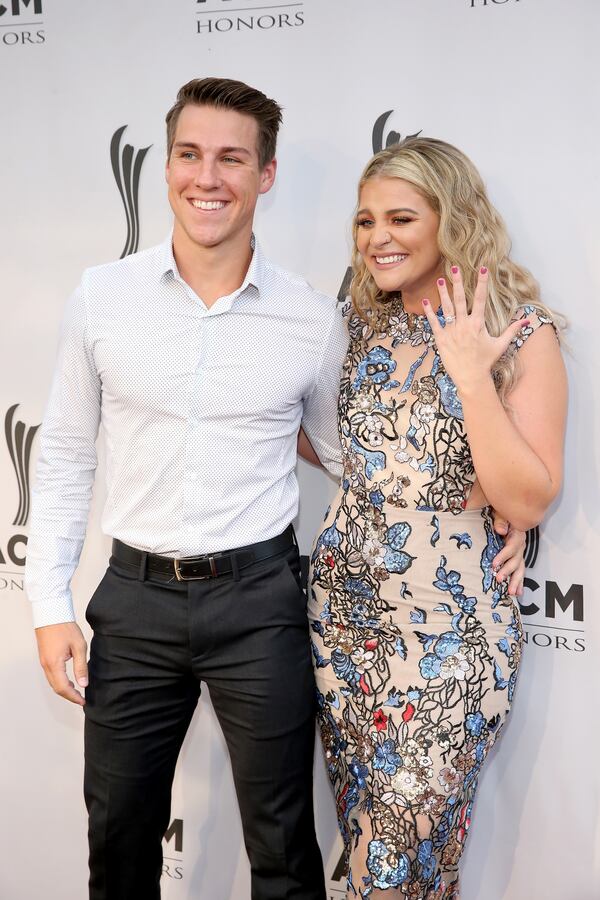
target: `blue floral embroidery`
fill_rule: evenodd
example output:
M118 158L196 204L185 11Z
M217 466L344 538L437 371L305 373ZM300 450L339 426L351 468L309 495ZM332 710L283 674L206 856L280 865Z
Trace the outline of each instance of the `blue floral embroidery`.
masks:
M373 877L373 885L378 888L383 889L400 886L408 877L410 869L410 862L406 853L398 854L395 848L388 846L381 840L371 840L368 846L367 868ZM390 858L397 860L396 866L390 863Z
M438 378L437 383L440 390L440 398L443 409L449 415L453 416L461 421L464 419L462 405L458 397L456 386L450 377L446 374Z
M450 540L456 540L457 544L457 547L459 550L464 548L471 549L473 544L472 537L466 532L461 533L457 533L450 535Z
M360 390L366 380L374 384L380 386L386 391L399 386L399 382L395 381L390 381L390 377L396 368L396 363L392 358L390 351L382 347L378 346L370 350L367 354L365 358L360 361L357 367L357 374L353 384L355 390Z
M465 725L467 731L476 737L479 737L486 723L485 718L482 713L479 711L475 713L468 714L466 718Z
M396 752L395 743L390 739L386 739L382 745L375 746L375 752L373 766L376 769L381 769L386 775L395 775L397 771L398 767L402 765L402 760L400 755Z
M417 859L421 867L421 880L428 881L434 873L437 864L436 859L433 853L433 842L430 840L423 840L419 845L417 853Z
M361 764L355 757L349 766L349 772L353 775L360 790L365 790L367 783L366 779L369 773L369 769L365 764Z
M401 312L400 300L389 298L390 332L380 334L365 321L354 320L341 386L340 419L344 469L341 490L312 552L312 603L321 607L311 615L317 685L327 686L319 701L319 721L327 754L327 768L337 794L340 826L347 854L349 895L367 899L377 890L403 886L407 896L452 895L459 889L450 872L457 864L467 832L473 795L486 755L505 719L517 676L522 637L518 612L504 585L497 583L491 565L502 543L494 535L489 511L463 513L475 476L457 391L442 363L430 331ZM439 565L427 570L432 547L437 548ZM414 818L431 826L415 837ZM358 821L368 820L364 835Z
M464 642L462 638L454 632L445 632L437 640L433 648L433 653L428 653L419 660L419 668L423 677L427 679L435 678L439 676L441 669L442 662L449 657L454 655L462 649Z

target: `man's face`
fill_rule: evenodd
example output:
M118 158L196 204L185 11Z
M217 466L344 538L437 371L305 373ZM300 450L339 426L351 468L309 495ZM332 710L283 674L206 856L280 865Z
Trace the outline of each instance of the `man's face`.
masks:
M171 153L166 166L169 201L175 217L174 238L206 248L243 243L250 238L255 207L259 194L267 192L273 184L276 168L274 160L261 169L258 154L258 124L252 117L235 111L207 106L188 105L181 111L177 124Z

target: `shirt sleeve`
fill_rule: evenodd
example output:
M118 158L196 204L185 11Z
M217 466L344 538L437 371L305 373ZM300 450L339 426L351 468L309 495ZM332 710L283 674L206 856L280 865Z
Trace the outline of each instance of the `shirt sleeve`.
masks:
M519 306L511 321L515 322L519 320L528 320L529 324L521 329L511 341L511 351L516 354L533 333L543 326L547 325L551 325L556 335L558 333L557 328L552 318L542 312L536 307L532 305Z
M34 628L75 620L70 583L79 560L84 540L97 458L95 443L100 423L101 395L100 379L88 343L86 307L84 290L81 285L70 298L63 322L59 352L50 394L40 434L40 447L32 505L25 574L26 591L32 604Z
M341 450L338 428L338 409L341 373L348 346L348 332L340 310L336 307L325 343L323 353L316 374L314 386L309 396L305 399L302 425L311 443L321 462L336 478L340 478L342 473Z

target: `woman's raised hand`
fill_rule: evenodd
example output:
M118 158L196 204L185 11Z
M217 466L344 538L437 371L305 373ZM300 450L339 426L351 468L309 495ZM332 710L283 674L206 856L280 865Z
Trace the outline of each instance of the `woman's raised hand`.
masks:
M501 335L494 337L488 332L485 322L485 310L488 292L488 270L484 266L480 269L471 312L468 313L463 281L458 267L453 266L451 270L453 296L451 298L445 279L440 278L437 283L445 324L441 323L428 298L422 301L424 310L431 328L442 363L460 392L464 388L472 389L480 382L489 378L493 365L508 348L511 342L521 329L530 323L522 319L510 324Z

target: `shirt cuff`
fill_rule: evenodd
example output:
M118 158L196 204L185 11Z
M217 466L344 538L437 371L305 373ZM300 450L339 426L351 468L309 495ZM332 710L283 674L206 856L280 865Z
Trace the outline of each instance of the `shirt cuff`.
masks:
M35 601L31 603L32 608L34 629L50 625L66 623L76 621L71 596L66 596L48 600Z

